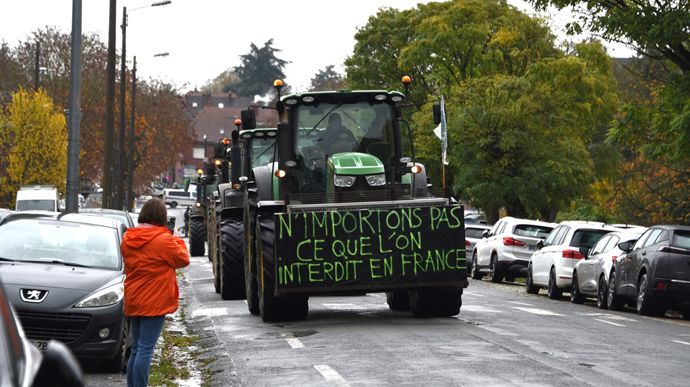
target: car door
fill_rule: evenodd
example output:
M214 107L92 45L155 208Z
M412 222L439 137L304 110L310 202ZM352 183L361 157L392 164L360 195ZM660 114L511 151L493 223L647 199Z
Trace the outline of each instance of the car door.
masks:
M592 293L596 292L597 286L598 269L600 266L601 261L605 255L605 249L613 236L609 235L606 235L599 240L592 248L584 260L580 260L576 265L578 280L578 284L582 292Z
M619 289L620 289L622 294L631 297L635 296L637 293L637 278L642 262L646 257L648 247L654 242L661 232L663 230L656 228L650 228L637 243L635 248L630 253L626 254L621 265L621 273Z
M669 267L670 271L669 276L671 281L678 283L686 287L690 284L690 230L673 230L670 237L668 251Z
M499 221L492 229L487 237L482 239L482 243L478 243L477 252L477 264L481 267L488 267L490 263L490 258L493 247L498 236L499 231L505 228L506 221Z
M544 286L548 284L550 271L552 265L551 264L556 253L560 251L560 246L563 242L564 239L570 228L567 226L563 225L560 226L557 234L556 234L552 244L544 245L544 247L534 254L533 258L536 254L536 259L533 264L534 276L533 274L534 282Z

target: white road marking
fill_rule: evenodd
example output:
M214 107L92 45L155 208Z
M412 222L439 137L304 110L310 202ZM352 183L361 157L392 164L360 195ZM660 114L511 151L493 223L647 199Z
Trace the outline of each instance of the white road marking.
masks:
M686 345L690 346L690 343L688 342L677 340L672 340L673 342Z
M626 325L615 323L613 322L600 319L595 319L593 320L608 324L619 327L626 327Z
M513 309L515 309L519 310L533 314L547 316L563 316L565 315L561 314L542 309L535 308L513 307Z
M350 303L322 303L320 304L330 309L343 310L364 310L365 308L359 305L354 304Z
M527 306L533 306L533 304L527 303L516 301L507 301L507 302L518 305Z
M193 311L192 313L192 317L196 317L205 316L209 317L226 315L229 313L227 308L201 308L203 309L198 309Z
M503 311L502 311L479 305L464 305L461 307L462 311L466 311L484 313L503 313Z
M501 328L495 327L488 325L479 325L478 328L482 329L495 334L502 336L514 336L512 337L518 336L518 334L505 330Z
M583 316L595 316L608 319L610 320L614 320L630 322L638 322L637 320L625 317L607 313L584 313Z
M469 291L465 291L467 290L463 291L463 295L469 295L479 297L484 297L484 295Z
M314 365L313 367L328 381L333 384L337 386L349 386L345 379L340 376L337 372L327 365Z
M287 333L282 333L281 335L287 342L290 346L291 348L295 349L304 348L304 344L297 338L295 338L293 334L289 332L285 332Z

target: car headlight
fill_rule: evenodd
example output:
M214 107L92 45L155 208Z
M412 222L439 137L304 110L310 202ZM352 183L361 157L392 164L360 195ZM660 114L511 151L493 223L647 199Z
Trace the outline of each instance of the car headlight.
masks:
M386 179L385 174L379 174L375 175L372 175L366 176L367 183L371 186L380 186L385 185L386 181Z
M355 176L338 175L334 175L334 185L337 187L350 187L354 185L356 178Z
M107 287L97 291L88 296L79 302L73 307L77 308L101 307L115 304L123 299L124 293L124 285L122 282Z

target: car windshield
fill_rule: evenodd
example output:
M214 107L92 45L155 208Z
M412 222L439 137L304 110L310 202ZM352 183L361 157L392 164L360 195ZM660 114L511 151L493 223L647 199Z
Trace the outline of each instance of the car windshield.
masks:
M117 232L114 228L79 223L39 219L19 219L3 225L0 229L0 256L17 261L29 261L49 264L54 263L112 269L121 269L121 262Z
M549 227L534 225L517 225L514 231L514 235L518 236L531 237L543 239L551 232L553 228Z
M392 160L395 156L393 150L395 141L394 134L394 121L391 106L385 103L373 103L365 102L341 103L322 103L315 105L303 105L298 108L297 117L299 127L297 133L296 151L302 162L305 177L304 181L303 192L326 192L325 170L327 157L336 153L351 152L360 152L374 155L383 163L387 173L391 172Z
M588 249L592 248L600 238L607 234L611 232L610 230L595 230L581 229L574 232L570 245L570 246L579 248L580 247L585 247Z
M46 211L55 211L55 200L45 200L35 199L33 200L23 200L17 201L17 211L31 211L35 210Z
M674 232L673 245L673 246L683 248L690 249L690 231L685 231L677 230Z

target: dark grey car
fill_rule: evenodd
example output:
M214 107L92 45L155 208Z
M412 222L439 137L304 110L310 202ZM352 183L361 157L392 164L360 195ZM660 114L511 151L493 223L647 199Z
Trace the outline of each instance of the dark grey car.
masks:
M615 270L611 275L607 302L610 309L619 309L625 301L632 301L639 314L650 315L660 313L667 309L681 310L686 318L690 318L690 226L678 226L660 225L649 228L637 241L634 245L626 242L619 244L620 249L627 253L619 257L615 265Z
M119 247L125 228L121 222L105 218L70 214L12 214L0 222L0 277L20 319L27 337L40 349L45 350L50 340L57 340L66 344L79 359L101 359L103 368L112 372L121 371L125 366L128 347L128 325L123 313L124 277L123 262Z

